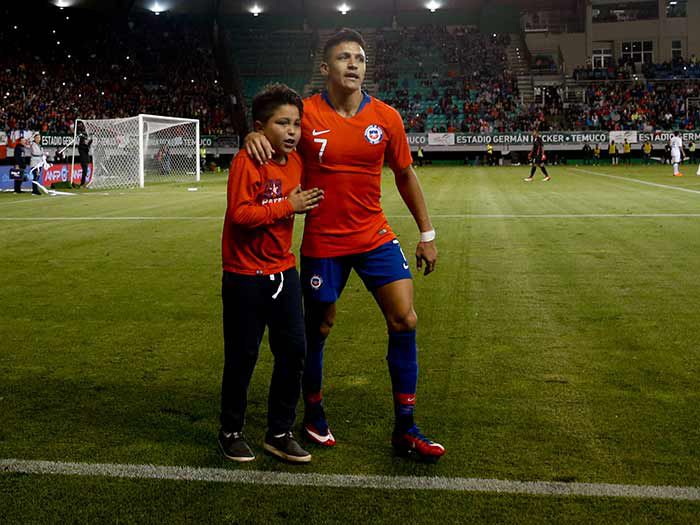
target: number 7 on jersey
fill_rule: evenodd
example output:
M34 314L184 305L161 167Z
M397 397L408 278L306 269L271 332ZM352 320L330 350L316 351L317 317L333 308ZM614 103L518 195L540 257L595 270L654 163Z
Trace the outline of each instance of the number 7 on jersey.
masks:
M324 138L315 138L314 141L316 143L320 143L321 145L319 152L319 163L322 163L322 158L326 148L328 141L328 139Z

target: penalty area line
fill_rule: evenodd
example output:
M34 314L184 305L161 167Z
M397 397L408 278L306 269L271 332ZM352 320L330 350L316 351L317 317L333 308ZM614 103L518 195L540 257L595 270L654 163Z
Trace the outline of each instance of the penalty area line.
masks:
M358 475L272 472L215 468L201 468L178 466L165 466L129 464L70 463L62 462L8 459L0 459L0 473L16 473L46 475L62 475L119 478L235 483L258 485L266 485L393 490L425 490L522 495L601 497L699 501L700 497L700 488L694 487L610 484L602 483L575 483L532 481L513 481L496 479L402 476Z

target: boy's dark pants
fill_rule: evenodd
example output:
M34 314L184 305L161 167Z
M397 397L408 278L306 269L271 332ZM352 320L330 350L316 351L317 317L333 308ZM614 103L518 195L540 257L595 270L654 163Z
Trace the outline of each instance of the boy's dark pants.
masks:
M280 288L281 274L275 274L273 280L268 276L253 276L224 272L222 280L222 289L225 359L222 387L220 423L224 432L238 432L243 429L249 384L258 356L259 348L266 325L269 329L269 344L274 357L274 365L268 400L268 430L275 435L290 431L295 419L297 402L299 398L305 353L305 340L300 281L296 267L283 272L284 278L282 290L276 298L272 297Z

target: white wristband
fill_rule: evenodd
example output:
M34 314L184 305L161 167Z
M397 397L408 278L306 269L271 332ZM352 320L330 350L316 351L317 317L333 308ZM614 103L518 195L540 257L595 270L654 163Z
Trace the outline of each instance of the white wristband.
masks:
M420 233L420 242L429 242L433 241L436 237L436 234L435 229L423 232Z

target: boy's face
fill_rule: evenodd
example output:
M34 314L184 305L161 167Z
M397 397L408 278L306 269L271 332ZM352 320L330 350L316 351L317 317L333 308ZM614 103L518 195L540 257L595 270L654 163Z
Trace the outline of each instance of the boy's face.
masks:
M263 133L270 143L278 157L286 156L294 150L300 140L301 134L301 118L299 110L295 105L285 104L278 107L269 119L264 123L257 121L255 122L256 131Z
M357 42L342 42L330 49L326 61L321 64L321 72L327 79L328 83L349 92L360 91L366 72L366 57L364 49Z

